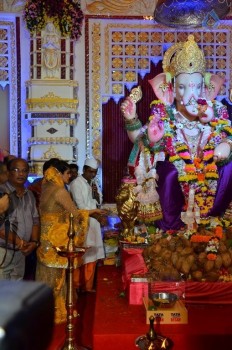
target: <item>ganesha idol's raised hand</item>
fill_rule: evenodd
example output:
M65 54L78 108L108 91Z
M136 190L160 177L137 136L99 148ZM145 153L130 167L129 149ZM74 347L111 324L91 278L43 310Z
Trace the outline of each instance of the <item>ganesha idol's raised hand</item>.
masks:
M143 127L139 120L136 111L137 96L142 97L135 88L120 106L125 122L125 128L130 139L134 144L128 163L133 170L138 166L148 173L152 168L156 168L158 176L157 189L164 219L157 221L156 225L164 230L179 229L185 224L190 228L196 227L195 224L208 225L213 225L214 217L218 217L224 213L232 199L231 159L232 141L232 131L226 108L220 102L215 100L219 91L224 83L224 79L217 75L206 72L206 64L203 51L201 51L195 41L194 36L190 35L187 41L178 43L172 46L166 51L163 61L163 72L149 81L152 88L158 99L151 103L151 112L148 123Z
M121 110L124 117L126 130L131 141L134 142L140 132L140 128L142 125L138 118L136 111L136 102L134 98L133 100L133 90L137 89L133 89L131 94L124 101L121 106ZM154 143L155 142L157 142L163 137L164 133L164 127L159 115L157 115L156 120L154 117L153 119L148 125L148 136L150 141Z
M134 142L134 141L138 135L140 129L142 125L138 118L136 111L136 104L142 97L142 92L140 86L136 88L132 89L131 93L130 94L124 101L121 105L121 111L124 118L126 130L128 131L128 135L131 141Z

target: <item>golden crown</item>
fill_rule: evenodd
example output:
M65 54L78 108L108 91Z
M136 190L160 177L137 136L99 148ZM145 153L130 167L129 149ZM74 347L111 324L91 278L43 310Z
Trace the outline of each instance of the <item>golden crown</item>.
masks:
M204 54L202 50L198 46L195 40L193 35L189 35L187 41L185 42L178 43L172 46L165 52L163 60L163 69L165 73L170 73L172 78L181 73L195 73L197 72L205 75L206 65Z

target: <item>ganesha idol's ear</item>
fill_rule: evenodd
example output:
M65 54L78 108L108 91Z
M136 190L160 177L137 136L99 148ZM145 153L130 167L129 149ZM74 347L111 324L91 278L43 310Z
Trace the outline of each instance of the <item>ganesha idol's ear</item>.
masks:
M206 78L205 76L205 96L206 100L213 100L218 94L221 88L225 81L225 79L215 74L211 74L210 76L209 83Z
M167 82L165 73L160 73L152 79L148 81L152 87L155 94L159 100L166 104L172 104L174 101L174 96L172 83Z

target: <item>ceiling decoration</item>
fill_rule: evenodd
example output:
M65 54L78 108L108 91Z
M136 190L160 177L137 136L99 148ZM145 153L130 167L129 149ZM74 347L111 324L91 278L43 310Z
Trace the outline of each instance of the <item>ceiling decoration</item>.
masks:
M156 22L161 23L169 27L193 28L200 27L213 27L230 12L231 4L231 0L159 0L155 9L154 14L154 18Z

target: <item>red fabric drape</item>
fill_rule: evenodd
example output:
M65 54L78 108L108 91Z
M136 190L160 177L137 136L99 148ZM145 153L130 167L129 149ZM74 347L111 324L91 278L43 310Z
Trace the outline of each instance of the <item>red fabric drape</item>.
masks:
M103 182L103 194L104 202L109 203L114 203L118 188L120 187L121 180L126 171L128 158L131 150L133 146L127 136L127 134L124 128L124 124L120 109L120 104L122 103L123 99L117 104L112 98L107 103L103 105L102 112L103 130L102 137L103 141L102 152ZM143 98L137 105L137 111L140 119L144 124L147 120L150 112L150 103L155 99L155 95L148 81L161 72L162 72L162 64L160 61L156 66L151 62L151 71L143 79L139 76L138 81L138 85L140 85L143 93ZM129 95L129 91L126 91L126 96Z
M111 350L134 350L138 349L135 345L135 340L138 336L148 333L149 327L146 323L145 309L143 305L129 305L127 298L123 297L122 293L123 287L121 277L122 272L120 268L113 266L103 266L98 269L96 304L94 315L93 340L93 350L100 350L104 349ZM231 315L232 309L232 305L228 305L190 304L186 303L186 307L188 311L188 324L155 324L155 329L157 333L169 338L173 343L172 350L205 350L228 349L232 340L232 320ZM211 287L215 287L220 283L211 283Z

